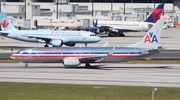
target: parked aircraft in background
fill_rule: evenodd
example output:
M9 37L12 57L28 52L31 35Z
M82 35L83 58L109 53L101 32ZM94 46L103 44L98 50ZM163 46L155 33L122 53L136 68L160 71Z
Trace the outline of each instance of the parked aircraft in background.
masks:
M125 32L131 32L148 31L154 24L159 19L160 19L162 12L164 8L164 4L159 4L155 10L154 8L154 10L148 18L143 22L127 21L106 21L94 20L94 25L95 27L90 29L90 31L96 33L96 34L98 33L102 33L104 31L108 33L108 36L126 36L122 33Z
M63 63L65 67L66 66L72 67L74 66L78 66L82 63L85 63L86 68L87 67L91 67L89 63L104 62L118 62L132 60L141 57L143 57L158 53L160 52L159 46L158 46L164 22L163 20L159 20L147 33L142 39L142 40L134 44L124 47L107 47L108 42L102 47L54 47L46 48L42 47L34 48L28 48L21 50L20 50L16 53L12 54L10 58L11 58L18 61L26 63L24 67L28 67L27 63Z
M64 44L68 46L75 46L76 43L85 43L83 44L87 45L87 43L93 43L98 42L100 41L100 37L96 36L94 33L86 31L60 31L42 30L17 30L11 23L7 17L3 12L0 12L1 29L0 34L2 36L3 36L14 39L29 42L36 42L45 43L44 47L48 47L48 44L53 45L53 47L59 47L63 45Z

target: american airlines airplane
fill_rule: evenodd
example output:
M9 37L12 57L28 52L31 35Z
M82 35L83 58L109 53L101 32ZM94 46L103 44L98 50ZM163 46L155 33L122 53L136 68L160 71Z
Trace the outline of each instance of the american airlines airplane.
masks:
M146 34L142 39L142 40L134 44L128 46L122 47L108 47L107 48L106 43L104 47L54 47L44 48L46 47L29 48L23 49L11 55L10 58L25 63L25 67L29 67L27 63L62 63L65 65L63 66L71 67L78 66L82 63L85 63L86 68L87 67L91 67L90 63L107 62L119 62L131 60L141 57L145 57L151 55L159 53L161 47L159 46L159 42L162 31L162 27L164 23L164 21L163 20L159 20Z
M155 10L154 8L154 10L148 18L143 22L127 21L106 21L94 20L94 25L95 27L90 29L90 31L95 33L97 34L101 32L102 31L104 31L104 29L109 29L108 36L126 36L122 33L125 32L138 32L143 31L147 32L154 24L159 19L160 19L162 12L164 8L164 4L159 4Z
M101 40L100 37L96 36L97 35L93 33L88 31L60 31L42 30L18 30L12 25L10 21L7 17L3 12L0 12L1 29L3 29L0 31L0 35L3 36L14 39L29 42L34 42L45 43L44 47L48 47L48 44L53 45L53 47L59 47L63 45L64 44L68 46L75 46L76 43L85 43L83 44L87 45L87 43L92 43L99 42Z

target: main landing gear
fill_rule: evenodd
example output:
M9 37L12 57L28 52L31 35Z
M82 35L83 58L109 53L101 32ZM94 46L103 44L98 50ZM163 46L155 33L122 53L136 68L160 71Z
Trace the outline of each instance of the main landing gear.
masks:
M87 43L85 43L85 47L87 47Z
M125 37L125 34L123 32L119 32L119 36L121 37Z
M49 41L48 40L44 41L47 43L43 46L46 47L50 47L48 45Z
M28 68L28 64L26 62L25 64L25 68Z
M89 62L86 62L85 67L87 68L91 68L91 64L90 66Z
M47 44L43 46L45 47L50 47L47 45Z

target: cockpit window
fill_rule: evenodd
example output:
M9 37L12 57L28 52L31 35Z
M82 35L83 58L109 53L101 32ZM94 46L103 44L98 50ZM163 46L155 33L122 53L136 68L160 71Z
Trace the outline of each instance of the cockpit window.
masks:
M24 52L22 50L18 50L20 51L16 52L16 54L22 54Z
M89 36L96 36L96 34L92 34Z

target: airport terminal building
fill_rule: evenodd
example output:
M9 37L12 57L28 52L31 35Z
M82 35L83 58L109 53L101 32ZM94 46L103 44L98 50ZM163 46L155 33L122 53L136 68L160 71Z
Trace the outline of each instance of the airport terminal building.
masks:
M176 22L176 23L180 22L179 17L180 19L180 10L179 12L180 4L180 0L24 0L2 0L0 10L3 12L8 15L11 20L11 21L15 26L19 26L27 28L35 28L34 22L38 20L38 26L44 26L48 27L53 26L58 26L62 27L66 25L74 27L81 26L88 27L92 27L92 20L94 19L107 20L114 20L141 21L145 20L148 16L159 3L165 3L164 11L163 16L166 22ZM64 22L68 22L68 24L66 23Z
M127 3L155 3L153 2L158 3L163 3L161 2L168 3L173 3L173 0L70 0L70 2L87 2L88 3L94 1L92 2L96 2L101 3L99 2L106 3L112 3L110 2L117 3L124 3L124 1ZM34 2L53 2L56 0L34 0ZM5 0L3 1L10 2L22 2L22 0Z

